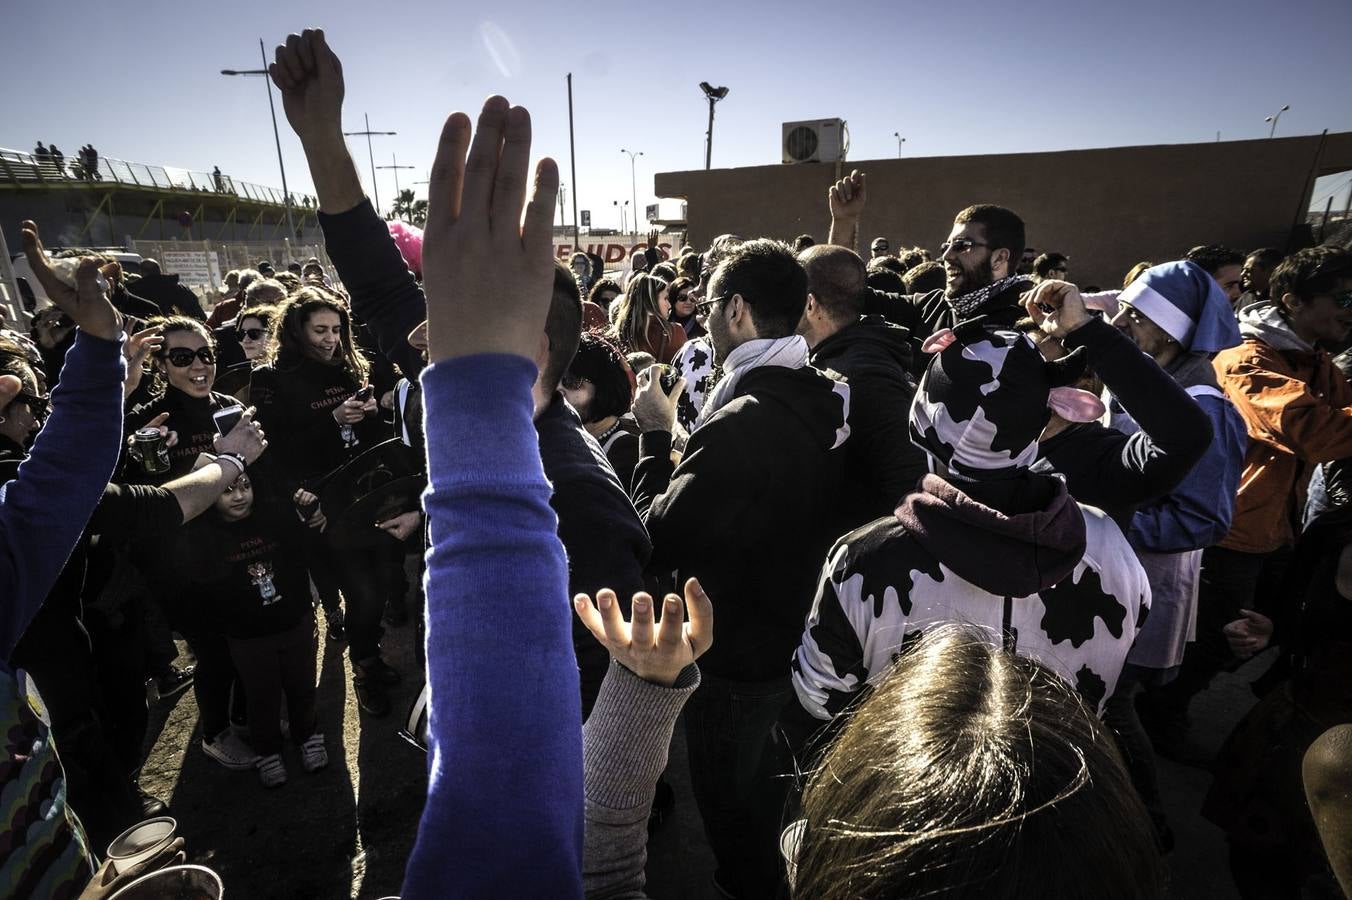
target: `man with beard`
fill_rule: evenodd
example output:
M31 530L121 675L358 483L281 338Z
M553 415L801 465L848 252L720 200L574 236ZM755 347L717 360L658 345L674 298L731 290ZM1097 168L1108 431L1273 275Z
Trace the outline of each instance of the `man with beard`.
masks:
M928 336L961 320L984 317L991 326L1011 327L1023 316L1021 297L1034 285L1031 276L1017 274L1016 269L1024 255L1025 231L1023 221L1009 209L989 204L977 204L958 212L949 236L940 248L946 279L945 288L924 294L885 294L870 290L864 312L876 313L910 330L916 351ZM832 222L828 242L851 248L866 201L866 177L857 171L833 185L828 196ZM919 377L924 369L923 353L913 353L912 374Z
M849 388L809 365L807 341L795 332L807 304L807 276L787 246L760 238L730 249L707 280L707 296L698 305L707 322L714 359L725 373L706 401L679 465L672 465L671 444L682 382L665 391L651 368L645 371L633 410L640 429L640 459L633 479L633 496L654 543L651 571L698 578L710 597L720 602L719 641L702 660L703 681L686 708L686 727L692 786L717 863L716 882L730 896L761 896L777 875L771 819L778 817L764 746L782 706L791 699L788 660L799 637L822 558L841 527Z

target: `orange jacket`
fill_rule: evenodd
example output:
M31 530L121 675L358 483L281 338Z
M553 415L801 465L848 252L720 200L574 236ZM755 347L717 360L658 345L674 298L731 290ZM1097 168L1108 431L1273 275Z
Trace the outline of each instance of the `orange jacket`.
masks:
M1352 456L1352 388L1324 351L1282 350L1248 336L1239 346L1222 351L1214 360L1219 384L1246 422L1248 444L1237 495L1231 529L1220 545L1233 550L1252 553L1267 553L1292 543L1312 468L1316 464Z

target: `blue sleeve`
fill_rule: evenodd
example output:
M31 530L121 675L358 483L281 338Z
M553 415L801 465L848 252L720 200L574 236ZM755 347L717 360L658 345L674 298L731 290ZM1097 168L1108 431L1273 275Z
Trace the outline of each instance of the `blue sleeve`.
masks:
M1209 547L1219 542L1229 531L1247 444L1247 435L1243 419L1228 400L1211 396L1195 398L1211 421L1214 437L1203 457L1170 493L1139 509L1133 518L1128 535L1129 541L1134 548L1153 552L1178 552Z
M428 795L403 886L403 898L482 897L582 897L583 775L579 682L571 637L567 567L532 421L535 368L527 359L505 355L478 355L435 364L421 374L426 406L429 486L424 496L431 541L426 574L430 768Z
M126 371L121 341L107 341L80 332L66 356L58 385L52 393L50 416L39 433L28 458L20 465L16 478L0 488L0 601L0 669L6 670L13 648L42 604L76 544L117 465L122 439L123 383Z

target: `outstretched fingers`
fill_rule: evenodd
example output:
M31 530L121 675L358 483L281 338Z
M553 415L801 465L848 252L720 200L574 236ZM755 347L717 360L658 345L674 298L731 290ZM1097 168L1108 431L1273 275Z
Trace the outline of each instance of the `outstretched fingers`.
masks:
M512 105L503 118L503 144L493 183L491 213L495 231L501 229L503 234L511 233L514 237L521 224L522 209L525 204L532 136L530 113L525 108Z
M492 213L492 200L503 147L504 134L510 105L506 98L494 94L485 101L475 129L464 168L464 185L462 195L462 209L472 216L490 218ZM520 215L518 202L516 217Z
M684 592L689 622L686 629L695 659L712 647L714 636L714 613L712 603L697 578L689 578L684 586Z
M525 213L522 235L524 250L533 257L552 258L552 229L559 188L559 171L554 159L544 158L536 166L533 191Z
M450 226L459 218L462 208L462 199L466 170L466 154L470 144L470 122L468 116L461 112L455 112L449 117L443 127L429 180L428 230L433 231Z

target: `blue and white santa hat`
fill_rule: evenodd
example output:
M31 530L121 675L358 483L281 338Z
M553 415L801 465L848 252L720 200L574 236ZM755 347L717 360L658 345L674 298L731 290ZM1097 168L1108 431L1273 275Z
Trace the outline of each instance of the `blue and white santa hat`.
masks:
M1147 317L1181 345L1185 352L1213 355L1221 350L1240 345L1241 338L1235 314L1226 294L1206 271L1192 261L1176 261L1155 266L1147 270L1121 292L1117 302L1129 305Z

